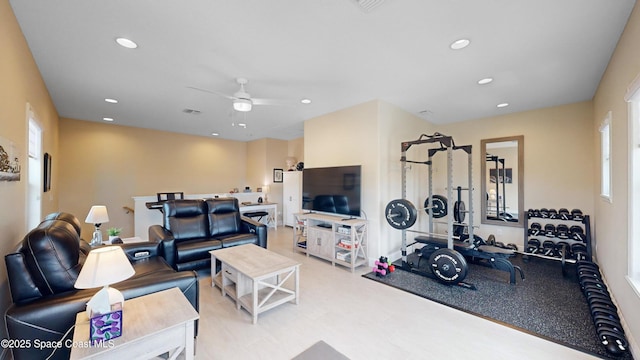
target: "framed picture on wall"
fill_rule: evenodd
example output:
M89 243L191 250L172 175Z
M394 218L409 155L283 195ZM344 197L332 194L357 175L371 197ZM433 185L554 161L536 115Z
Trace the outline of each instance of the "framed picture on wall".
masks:
M52 167L51 160L51 155L47 153L44 154L44 159L43 164L44 162L43 181L43 192L47 192L51 190L51 165Z
M282 183L283 181L283 169L274 169L273 172L273 182L276 183Z

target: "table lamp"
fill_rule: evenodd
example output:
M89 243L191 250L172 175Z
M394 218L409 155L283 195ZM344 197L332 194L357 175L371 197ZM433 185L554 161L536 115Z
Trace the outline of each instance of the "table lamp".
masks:
M102 237L100 229L100 225L109 221L108 213L106 206L102 205L96 205L92 206L84 222L94 224L95 228L92 239L90 245L95 246L102 244Z
M87 313L91 319L96 314L105 314L111 312L112 305L120 303L124 304L124 298L121 292L108 285L122 281L134 275L135 271L121 247L117 246L105 246L90 251L77 279L74 286L79 289L87 289L99 287L104 287L94 295L87 304Z

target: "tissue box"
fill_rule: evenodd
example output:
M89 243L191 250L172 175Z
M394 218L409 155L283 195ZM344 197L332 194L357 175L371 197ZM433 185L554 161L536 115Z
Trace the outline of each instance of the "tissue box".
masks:
M121 302L112 307L113 311L105 314L92 314L90 321L90 340L91 344L97 344L111 340L116 338L122 336L122 309Z

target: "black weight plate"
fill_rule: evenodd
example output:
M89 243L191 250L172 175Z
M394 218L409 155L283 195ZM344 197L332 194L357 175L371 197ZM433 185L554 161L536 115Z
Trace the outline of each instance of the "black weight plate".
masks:
M465 258L458 252L451 249L444 248L437 250L430 256L429 261L432 272L438 280L446 284L454 284L462 282L468 273L468 267Z
M466 212L466 206L464 202L462 201L456 201L454 204L454 220L459 223L462 223L465 219L466 215L465 210Z
M613 311L609 308L599 307L601 306L594 305L594 306L590 308L591 313L593 318L594 317L600 315L606 317L611 318L609 319L620 321L620 319L617 313L618 312Z
M417 216L417 209L411 202L405 199L397 199L389 202L386 207L385 214L387 221L393 228L400 229L406 229L412 226L416 222Z
M446 197L439 195L431 195L431 201L429 201L429 198L425 199L424 205L425 211L428 215L431 211L433 218L441 218L447 215L448 211L448 202Z

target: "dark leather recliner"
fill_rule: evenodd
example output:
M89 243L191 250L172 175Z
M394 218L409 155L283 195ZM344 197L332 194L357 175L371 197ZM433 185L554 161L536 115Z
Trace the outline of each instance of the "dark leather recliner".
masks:
M149 241L160 241L163 245L165 259L178 271L187 270L210 270L211 258L209 251L244 244L254 244L267 248L267 230L265 225L240 214L238 200L234 198L216 198L214 199L198 199L168 200L163 205L163 225L153 225L149 227Z
M12 352L14 359L46 359L52 352L54 348L38 349L35 344L57 344L61 341L62 347L56 350L52 359L67 359L71 351L64 339L72 339L73 331L64 337L74 324L77 313L85 310L87 301L100 289L75 290L74 285L88 253L91 249L90 245L79 237L80 223L73 215L62 213L48 215L41 224L27 234L14 252L5 256L8 278L13 302L4 314L9 339L30 340L31 347L22 349L14 348ZM177 272L167 264L163 257L161 244L149 242L121 245L129 258L135 271L135 275L128 279L112 285L123 293L125 300L175 287L180 289L197 311L199 307L199 291L198 278L195 272Z

